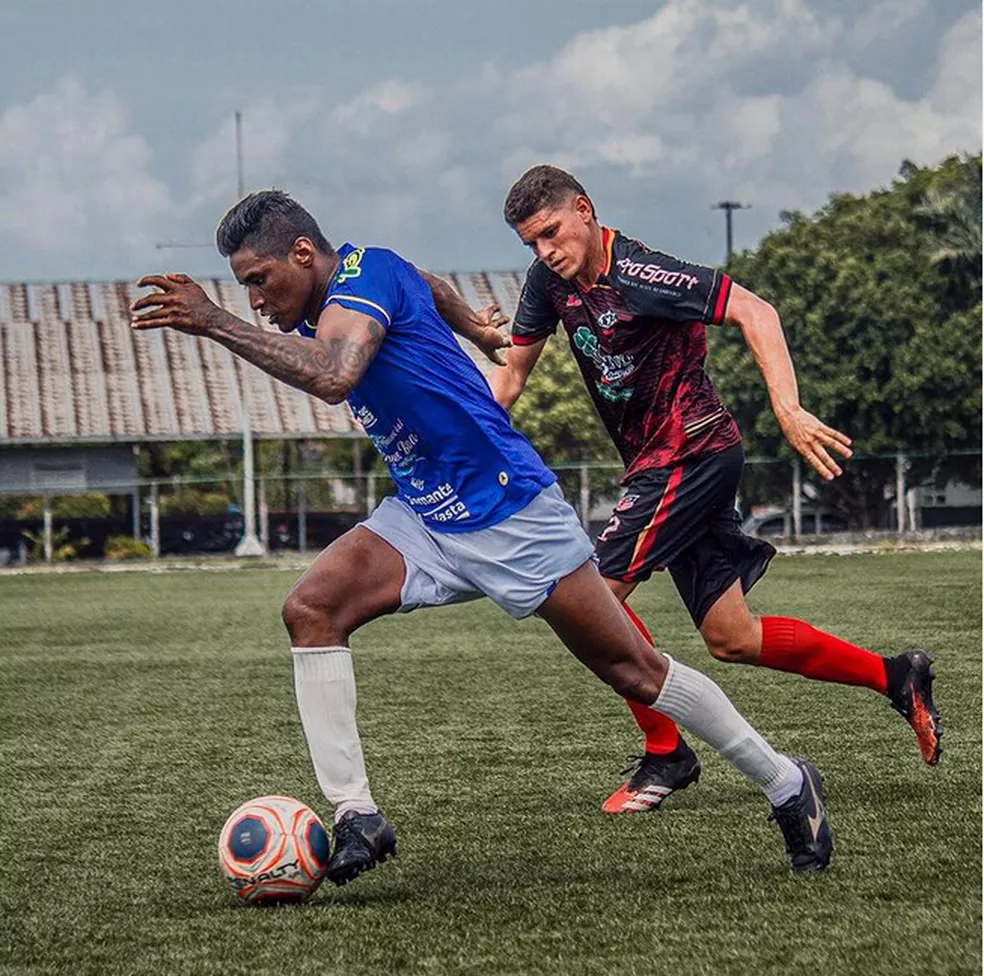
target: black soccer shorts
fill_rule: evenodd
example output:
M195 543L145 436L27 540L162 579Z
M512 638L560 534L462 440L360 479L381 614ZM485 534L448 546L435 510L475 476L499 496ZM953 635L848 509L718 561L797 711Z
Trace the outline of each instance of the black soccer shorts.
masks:
M746 593L767 569L776 549L766 541L752 538L742 533L735 502L744 462L744 449L740 443L722 452L693 459L671 467L645 470L629 479L607 525L596 541L599 569L604 577L633 583L647 580L654 572L668 569L687 609L698 628L717 599L739 578Z

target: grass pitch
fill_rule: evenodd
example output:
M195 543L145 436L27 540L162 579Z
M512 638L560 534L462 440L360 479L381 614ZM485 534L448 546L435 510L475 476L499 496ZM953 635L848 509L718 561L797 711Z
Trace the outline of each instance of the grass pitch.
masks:
M620 780L621 759L640 746L628 710L569 657L541 621L513 622L488 602L377 621L354 638L363 737L376 799L399 833L401 856L341 890L325 885L306 907L262 910L239 907L218 876L213 845L227 813L248 797L274 792L296 795L324 813L294 707L291 668L278 608L297 573L270 570L0 577L0 765L2 769L0 974L53 974L507 974L978 974L981 967L981 555L973 552L872 556L779 558L751 597L756 610L797 616L881 652L922 644L937 654L937 699L946 719L945 754L938 769L924 768L908 727L872 692L715 662L706 654L666 578L640 589L632 603L668 649L711 674L777 748L810 757L824 772L837 848L833 868L823 877L791 877L764 799L705 746L703 779L656 814L605 818L598 805Z

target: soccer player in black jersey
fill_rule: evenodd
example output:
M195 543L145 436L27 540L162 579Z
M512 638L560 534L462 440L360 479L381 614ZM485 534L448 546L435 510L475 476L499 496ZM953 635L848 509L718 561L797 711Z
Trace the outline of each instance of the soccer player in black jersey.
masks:
M940 723L932 699L931 657L920 649L885 658L791 618L752 615L744 596L766 570L775 548L741 533L735 502L744 461L740 432L705 372L706 324L739 327L765 379L773 409L786 440L828 481L842 474L834 455L850 458L850 438L818 420L800 404L793 366L776 309L717 270L679 260L600 224L586 190L570 173L544 164L527 171L508 192L503 216L534 254L515 316L506 366L491 373L495 398L508 409L520 395L549 336L561 322L592 399L625 464L622 495L596 545L602 574L623 604L637 585L659 570L667 568L710 653L718 659L798 673L814 679L866 686L886 696L914 729L924 761L934 765L940 756ZM697 780L700 762L668 718L628 703L645 736L645 752L630 779L602 805L606 814L655 810L669 794ZM437 302L447 320L464 319L461 309ZM646 637L645 628L624 605Z

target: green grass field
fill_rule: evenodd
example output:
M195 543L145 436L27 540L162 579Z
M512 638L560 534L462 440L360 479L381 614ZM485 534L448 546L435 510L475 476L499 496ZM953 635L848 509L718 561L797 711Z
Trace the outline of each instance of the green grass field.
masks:
M540 620L515 623L487 602L381 620L355 636L361 727L376 798L399 833L401 856L342 890L324 886L307 906L284 909L241 908L218 876L213 845L227 814L245 798L274 791L296 795L324 813L294 707L290 657L279 619L279 605L297 574L280 570L0 576L1 775L0 973L7 974L578 974L979 974L981 970L981 554L956 553L780 558L752 596L757 610L789 614L884 652L921 644L937 654L937 699L946 719L945 756L936 770L923 766L908 726L871 692L713 662L693 632L667 578L653 581L632 601L669 650L713 675L758 728L781 750L810 757L824 772L838 851L825 877L792 877L764 799L705 746L703 779L657 814L605 818L598 809L638 741L628 710L569 657Z

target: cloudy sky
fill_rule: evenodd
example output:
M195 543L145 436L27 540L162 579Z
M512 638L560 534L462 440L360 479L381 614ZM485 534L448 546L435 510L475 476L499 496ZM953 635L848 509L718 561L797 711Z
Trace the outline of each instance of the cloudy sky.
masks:
M503 194L527 166L546 160L567 166L586 184L604 221L665 250L712 264L724 258L724 217L710 205L732 198L752 207L735 215L735 246L753 247L787 209L816 210L833 191L864 192L891 182L904 158L926 165L981 146L981 4L977 0L284 0L98 0L0 0L0 281L129 277L160 268L224 275L225 263L207 246L161 250L159 244L209 245L216 222L236 196L235 111L242 111L246 188L287 188L318 217L330 240L390 246L432 270L523 268L527 255L501 219Z

